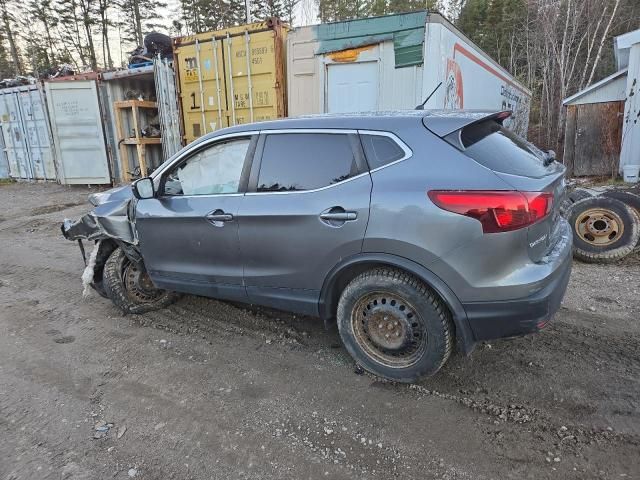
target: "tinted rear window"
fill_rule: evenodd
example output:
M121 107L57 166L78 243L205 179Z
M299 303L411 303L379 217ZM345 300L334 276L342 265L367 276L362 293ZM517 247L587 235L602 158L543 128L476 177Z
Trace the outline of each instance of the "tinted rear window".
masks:
M392 139L386 136L367 134L362 134L361 138L365 155L370 169L375 169L403 158L405 154L404 150Z
M259 174L257 190L262 192L273 191L285 191L312 190L340 182L358 173L354 155L349 138L346 134L306 133L287 133L285 134L270 134L266 137Z
M461 140L467 155L486 167L497 172L522 176L535 177L541 177L550 173L550 169L544 166L544 153L531 144L507 129L494 120L490 120L465 127L461 133Z

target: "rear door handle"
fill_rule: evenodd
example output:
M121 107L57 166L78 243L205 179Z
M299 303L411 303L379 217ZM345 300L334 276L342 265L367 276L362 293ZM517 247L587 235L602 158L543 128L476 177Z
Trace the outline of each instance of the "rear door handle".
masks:
M357 219L357 212L329 212L325 213L321 213L319 217L323 220L334 221L352 221Z

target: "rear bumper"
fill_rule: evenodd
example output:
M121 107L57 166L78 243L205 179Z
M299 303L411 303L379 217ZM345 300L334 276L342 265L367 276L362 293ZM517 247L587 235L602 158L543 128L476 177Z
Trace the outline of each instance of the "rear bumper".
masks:
M545 327L559 309L567 288L570 276L572 264L572 258L569 253L564 259L557 269L553 280L538 292L526 298L506 301L478 302L463 303L474 338L478 341L523 335L536 332Z

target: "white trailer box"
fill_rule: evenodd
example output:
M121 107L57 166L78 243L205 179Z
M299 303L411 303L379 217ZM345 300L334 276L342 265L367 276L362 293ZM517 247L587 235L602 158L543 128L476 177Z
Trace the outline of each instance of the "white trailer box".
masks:
M442 82L440 87L424 107L430 109L476 109L511 110L515 113L506 125L524 136L527 132L531 92L476 46L441 15L423 11L303 27L293 30L288 37L288 111L290 116L308 114L410 109L421 103Z

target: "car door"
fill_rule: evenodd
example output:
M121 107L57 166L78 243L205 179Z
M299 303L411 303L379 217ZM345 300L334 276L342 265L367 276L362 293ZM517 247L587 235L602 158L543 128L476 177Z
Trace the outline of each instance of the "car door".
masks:
M244 265L244 277L249 300L254 303L310 314L318 314L317 305L320 290L328 272L341 260L361 251L369 215L369 206L372 182L361 151L362 147L355 131L262 131L247 191L239 210L240 247Z
M142 255L148 272L155 285L162 288L225 299L247 301L242 279L242 265L240 257L237 214L246 188L252 153L255 149L257 136L243 135L209 142L175 163L161 175L156 198L138 201L136 208L136 226Z

